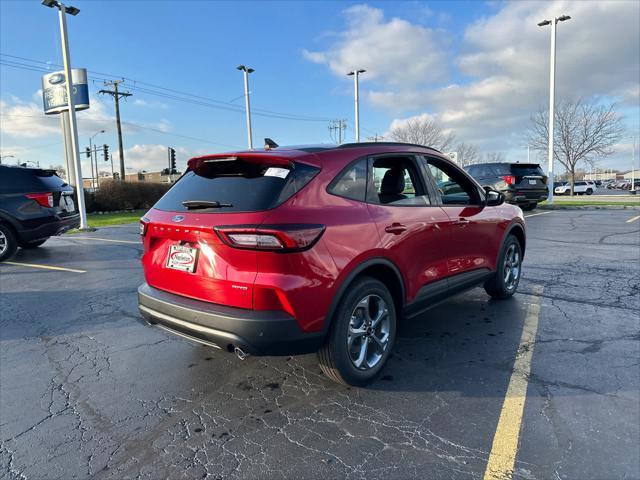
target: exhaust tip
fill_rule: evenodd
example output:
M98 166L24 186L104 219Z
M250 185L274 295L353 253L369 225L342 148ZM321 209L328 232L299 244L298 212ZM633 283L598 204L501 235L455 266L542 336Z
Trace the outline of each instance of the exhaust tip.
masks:
M241 360L245 360L249 355L249 354L243 351L243 350L236 346L234 349L234 352L239 359Z

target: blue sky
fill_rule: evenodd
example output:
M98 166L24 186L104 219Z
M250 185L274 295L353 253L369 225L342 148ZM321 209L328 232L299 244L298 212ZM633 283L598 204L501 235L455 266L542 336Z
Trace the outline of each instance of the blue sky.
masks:
M413 116L428 116L455 133L459 140L475 144L483 152L502 152L510 158L520 157L528 116L547 101L549 31L536 28L534 19L568 11L575 19L558 27L559 58L580 59L558 67L558 94L617 102L630 132L613 157L602 161L600 165L624 168L633 137L638 137L638 48L638 11L637 2L588 2L592 8L573 2L211 2L75 1L82 13L68 19L73 65L94 71L90 85L92 109L78 114L82 148L92 133L103 128L108 131L95 139L117 150L112 99L96 96L106 74L127 79L124 87L134 94L122 105L127 163L134 169L163 169L167 146L176 147L181 164L191 155L246 146L241 74L235 68L240 62L256 69L250 77L253 109L310 117L316 122L253 115L254 141L258 146L266 135L283 144L330 142L327 119L347 119L347 139L353 138L352 80L343 74L354 66L368 69L361 82L363 136L381 133ZM0 153L47 164L62 164L62 148L57 119L43 118L38 92L41 72L0 64L0 93L2 104ZM0 51L2 60L38 68L62 62L56 13L34 1L1 1L0 6ZM141 90L149 87L134 80L168 88L218 101L216 108L166 98L170 92L153 88L161 96ZM609 40L615 34L621 47ZM619 22L631 22L623 29ZM590 32L585 46L584 32ZM605 68L609 75L597 73Z

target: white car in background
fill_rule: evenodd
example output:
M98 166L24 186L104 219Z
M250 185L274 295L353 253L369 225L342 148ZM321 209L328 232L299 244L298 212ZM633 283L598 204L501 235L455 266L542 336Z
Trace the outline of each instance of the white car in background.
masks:
M576 181L574 187L574 194L579 195L585 194L589 195L593 194L596 188L592 182L582 181ZM564 182L560 185L557 185L554 189L554 193L558 195L571 195L571 186L570 182Z

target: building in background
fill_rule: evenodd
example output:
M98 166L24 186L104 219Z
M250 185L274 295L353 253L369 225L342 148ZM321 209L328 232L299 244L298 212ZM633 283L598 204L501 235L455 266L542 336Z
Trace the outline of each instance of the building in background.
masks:
M181 173L178 172L170 176L166 171L150 172L145 172L147 171L132 173L127 173L124 179L128 182L138 182L161 183L171 183L170 178L175 182L180 177ZM93 184L93 180L90 178L84 178L83 181L84 188L90 191L94 191ZM98 182L98 186L105 182L114 180L110 175L99 176Z

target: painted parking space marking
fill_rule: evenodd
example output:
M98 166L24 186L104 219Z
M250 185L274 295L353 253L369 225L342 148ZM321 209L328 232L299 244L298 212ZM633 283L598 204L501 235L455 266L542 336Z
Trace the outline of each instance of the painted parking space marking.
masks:
M86 271L84 270L75 269L64 267L51 266L47 265L36 264L17 262L9 261L5 261L4 264L19 266L29 267L33 268L50 270L59 271L63 271L75 273L86 273Z
M540 215L544 215L549 214L554 212L551 211L546 211L548 212L543 212L532 214L526 215L523 217L527 218L536 216Z
M541 296L543 292L543 286L535 286L527 310L520 341L513 367L511 376L503 404L483 480L508 480L512 479L517 452L520 432L525 403L532 358L538 327Z
M139 241L134 241L122 240L110 239L95 237L84 237L72 235L68 237L68 239L87 240L93 240L98 241L115 243L132 244L136 244L140 245L142 243Z
M640 215L633 217L627 220L626 219L626 223L631 223L638 220L639 218L640 220Z

